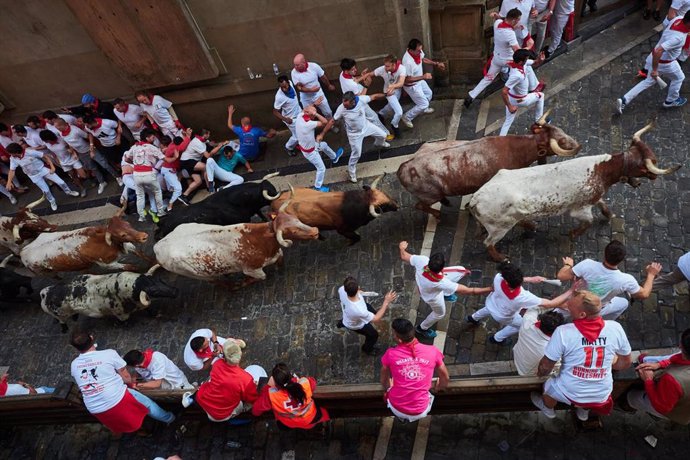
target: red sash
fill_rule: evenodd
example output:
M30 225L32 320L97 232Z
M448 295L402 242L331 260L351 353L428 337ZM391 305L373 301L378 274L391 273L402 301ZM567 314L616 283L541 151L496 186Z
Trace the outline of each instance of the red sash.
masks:
M100 422L112 431L116 433L128 433L136 431L141 428L144 419L148 413L148 409L142 404L138 402L130 392L126 390L124 396L118 404L105 412L93 414Z
M302 146L298 144L298 149L304 153L310 153L314 151L315 149L315 147L313 147L310 149L306 149L302 147Z
M607 399L603 402L599 403L578 403L571 400L572 405L586 409L590 410L595 414L604 416L608 415L612 412L613 406L613 400L610 394Z

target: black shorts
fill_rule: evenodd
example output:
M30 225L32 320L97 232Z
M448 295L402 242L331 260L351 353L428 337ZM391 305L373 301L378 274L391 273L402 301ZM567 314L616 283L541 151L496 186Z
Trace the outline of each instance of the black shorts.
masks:
M194 169L196 165L199 161L193 159L190 159L186 160L181 160L180 163L180 170L186 170L190 176L193 174L200 174L200 172L194 170Z

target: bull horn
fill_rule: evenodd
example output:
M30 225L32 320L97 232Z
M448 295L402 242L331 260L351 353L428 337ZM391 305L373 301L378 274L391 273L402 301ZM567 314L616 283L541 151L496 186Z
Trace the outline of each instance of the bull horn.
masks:
M13 226L13 234L15 242L17 242L21 240L20 231L23 225L24 224L18 224Z
M290 184L288 184L288 185L290 189L290 195L289 199L284 202L279 209L279 212L285 212L286 209L292 199L293 199L294 195L294 189L292 185Z
M279 229L276 233L276 238L278 242L281 246L286 248L291 246L294 243L290 240L285 240L283 237L283 231Z
M569 150L561 148L555 138L550 138L549 143L551 150L559 156L563 156L568 157L573 156L577 153L577 149L573 149Z
M276 177L280 175L280 172L273 172L275 173L270 173L266 175L262 178L262 181L267 180L271 178Z
M541 118L538 119L535 123L540 126L544 126L548 117L552 110L553 109L549 109L543 114Z
M127 201L125 201L119 209L114 216L115 217L122 217L122 216L127 208Z
M654 165L651 159L647 158L645 161L645 165L648 171L653 174L658 175L666 175L676 171L680 168L680 165L673 167L665 169L661 169Z
M150 276L154 274L157 269L162 265L158 264L154 264L146 273L146 275Z
M32 209L36 206L41 203L45 200L45 196L44 195L40 195L42 196L37 200L33 202L28 204L26 207L27 210L31 210Z
M644 127L638 131L634 133L633 137L633 141L641 141L641 136L647 132L654 128L655 124L654 121L652 121Z
M369 207L369 212L372 217L376 218L380 217L381 214L376 212L375 207L373 204L370 204Z
M13 256L13 254L10 254L4 259L3 260L0 264L0 268L5 268L8 262Z
M277 199L281 196L281 192L279 192L274 196L269 195L267 191L266 190L262 190L262 194L265 199L269 201L273 201Z
M109 245L107 246L112 246L112 235L111 233L106 231L105 236L105 242Z
M371 183L370 187L373 191L374 190L376 189L378 184L380 181L385 175L385 173L375 178L373 182Z
M150 306L151 305L151 301L149 297L146 292L142 290L140 293L139 298L140 303L146 307Z

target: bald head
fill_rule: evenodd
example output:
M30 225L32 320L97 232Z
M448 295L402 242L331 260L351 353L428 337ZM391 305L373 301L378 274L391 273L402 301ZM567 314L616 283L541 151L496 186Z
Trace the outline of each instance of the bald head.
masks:
M293 59L293 65L295 69L299 71L303 71L306 69L307 65L307 61L304 55L302 54L297 54Z
M310 105L308 106L306 106L303 110L304 114L305 114L311 118L314 119L316 115L317 111L315 107L316 106Z

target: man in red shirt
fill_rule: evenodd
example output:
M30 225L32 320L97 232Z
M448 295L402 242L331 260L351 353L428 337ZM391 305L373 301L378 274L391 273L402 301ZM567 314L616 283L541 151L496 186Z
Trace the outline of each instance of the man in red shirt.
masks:
M661 418L669 419L677 423L686 425L690 424L690 329L686 329L682 334L680 340L680 346L681 352L673 355L669 359L665 359L658 362L644 362L637 367L637 371L645 386L645 390L631 390L627 395L627 401L630 406Z

